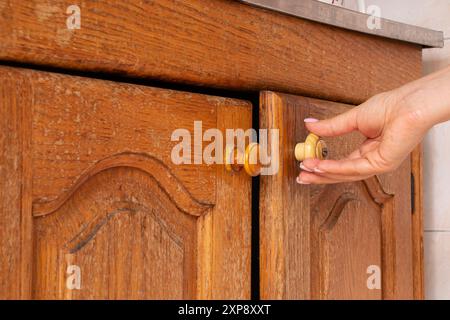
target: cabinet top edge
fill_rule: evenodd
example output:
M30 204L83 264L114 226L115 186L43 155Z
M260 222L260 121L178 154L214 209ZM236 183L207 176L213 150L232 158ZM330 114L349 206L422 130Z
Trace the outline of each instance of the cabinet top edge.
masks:
M300 1L288 0L236 0L238 1L253 6L278 12L296 17L350 30L382 37L411 43L423 46L425 48L442 48L444 45L444 35L442 31L437 31L417 26L407 24L383 18L379 18L381 28L369 28L367 23L371 16L366 14L341 7L320 2L316 0L304 0Z

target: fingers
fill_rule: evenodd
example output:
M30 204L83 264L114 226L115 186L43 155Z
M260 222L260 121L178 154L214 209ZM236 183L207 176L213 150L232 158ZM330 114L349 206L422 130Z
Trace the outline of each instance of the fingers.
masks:
M306 185L313 184L330 184L339 183L339 181L335 181L335 180L330 178L319 176L321 175L316 175L316 174L303 171L300 174L297 178L297 183L300 184Z
M372 165L367 158L358 158L354 159L332 160L307 159L303 162L303 166L307 168L311 171L315 173L324 174L331 174L349 176L369 176L380 173L378 168Z
M393 171L400 165L404 158L400 157L393 159L387 159L381 153L381 141L369 139L362 144L360 148L351 153L347 158L339 160L330 160L308 159L304 160L299 166L303 171L299 176L298 183L304 184L317 183L322 183L326 184L333 183L363 180L375 175Z
M316 135L326 137L337 136L354 131L358 128L357 122L357 118L358 108L354 108L350 110L333 118L322 120L321 121L313 118L308 118L304 120L308 130L316 134Z
M372 176L345 176L325 174L321 174L313 173L305 171L302 171L297 178L297 183L306 185L313 184L334 184L338 183L358 181L367 179Z
M364 180L374 175L343 175L337 174L327 173L316 168L312 169L308 168L302 163L300 163L300 167L303 171L299 175L297 182L300 184L318 184L322 183L326 184L333 183L348 182Z
M379 173L389 170L389 167L381 165L381 161L373 160L380 157L378 148L380 144L379 140L367 139L361 146L345 158L340 160L329 160L307 159L300 163L300 168L307 173L299 175L299 183L331 183L346 182L362 180Z
M321 170L316 167L312 168L307 167L302 163L300 163L300 168L304 171L302 171L297 178L297 183L302 184L332 184L344 182L350 182L362 180L366 179L373 175L343 175L337 174L327 173ZM311 162L319 163L320 160Z

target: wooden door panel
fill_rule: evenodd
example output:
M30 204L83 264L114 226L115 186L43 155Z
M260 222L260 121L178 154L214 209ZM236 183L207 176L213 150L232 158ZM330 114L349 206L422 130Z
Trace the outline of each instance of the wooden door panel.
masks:
M31 287L22 295L38 299L196 299L200 298L237 299L250 298L251 180L244 172L229 174L222 165L192 164L175 164L171 159L172 148L180 141L170 141L174 130L183 128L194 134L194 121L202 121L201 139L191 139L192 154L202 152L202 134L206 129L251 128L251 105L244 101L49 73L1 67L0 72L1 82L12 82L8 103L12 104L19 97L24 100L28 116L21 118L20 126L32 128L25 135L31 139L28 150L30 166L28 201L33 204L21 214L32 217L32 255L23 265L32 265ZM4 275L1 283L12 281Z
M128 168L119 167L100 172L81 186L71 198L52 214L41 217L36 220L37 252L36 270L47 272L54 268L61 271L53 277L36 276L37 297L53 298L140 299L166 298L179 299L186 297L196 297L195 281L198 268L195 249L199 247L196 232L196 217L191 214L189 204L198 212L209 211L207 206L201 206L194 202L178 208L176 204L147 172ZM71 290L66 287L67 278L66 269L60 268L66 264L78 266L82 272L82 290Z
M381 298L381 290L368 290L366 285L367 275L364 271L371 265L381 266L382 262L381 242L382 236L380 231L381 217L380 209L362 185L358 183L354 188L346 186L341 188L326 187L319 191L317 195L312 195L311 224L311 242L314 248L311 253L312 282L311 290L312 298L321 298L325 299L334 298L349 299L356 297L364 299Z
M268 299L357 299L412 298L412 251L410 189L410 164L409 159L394 173L371 178L361 182L330 185L297 185L295 179L299 172L298 163L294 157L295 144L305 140L307 133L302 119L309 117L321 119L328 118L348 110L352 106L264 91L261 95L260 122L262 128L280 129L280 170L277 175L261 177L261 227L261 297ZM331 158L343 158L365 139L356 132L342 137L326 138ZM369 278L377 267L381 272L381 278ZM370 280L380 279L381 289Z

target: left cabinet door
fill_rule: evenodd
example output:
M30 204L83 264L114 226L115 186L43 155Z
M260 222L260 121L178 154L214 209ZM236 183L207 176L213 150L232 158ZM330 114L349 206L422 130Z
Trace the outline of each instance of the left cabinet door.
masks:
M250 299L251 199L251 179L243 172L229 174L221 164L207 164L202 156L211 142L202 139L207 129L217 129L225 135L225 129L247 129L251 127L251 104L245 101L21 69L0 67L0 254L0 298L73 299Z

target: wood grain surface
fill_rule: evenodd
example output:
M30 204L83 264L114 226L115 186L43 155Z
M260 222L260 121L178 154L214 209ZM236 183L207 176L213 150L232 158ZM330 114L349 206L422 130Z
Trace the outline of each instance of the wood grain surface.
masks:
M2 69L0 91L0 258L0 299L27 299L31 298L32 238L32 214L31 210L32 192L31 186L32 182L31 169L31 105L32 87L25 77L16 77L17 73L10 69Z
M0 67L2 95L2 151L2 173L7 179L1 181L2 205L2 235L11 239L1 246L2 254L11 258L0 260L2 287L9 291L5 298L19 297L31 279L29 291L34 299L173 299L190 298L243 299L250 298L251 180L244 172L229 174L222 165L193 164L175 165L171 159L171 150L178 141L170 141L174 129L184 128L194 133L194 121L202 121L204 131L210 128L251 128L251 104L244 101L63 75L15 68ZM75 266L81 269L81 289L75 289L67 285L69 276L68 270ZM203 149L201 140L191 140L191 150ZM32 234L30 226L32 213L34 215ZM24 109L28 116L21 116Z
M305 140L307 133L302 119L309 117L321 119L331 117L347 110L352 106L270 92L261 92L260 127L280 129L280 170L277 175L261 177L260 223L261 295L264 299L413 299L413 254L410 187L411 164L409 159L394 173L373 178L360 182L332 185L298 185L295 180L300 170L294 156L295 144ZM327 140L331 158L341 158L350 153L364 138L358 134L352 134ZM367 284L373 265L381 270L381 288L370 289Z
M420 73L421 50L420 46L363 34L317 23L253 7L231 0L206 0L105 1L83 1L79 3L81 18L81 29L68 29L66 25L68 2L63 0L42 0L26 1L0 0L0 60L86 71L99 71L129 76L231 89L259 91L265 89L299 94L331 100L353 103L359 103L377 93L395 88L418 77Z

